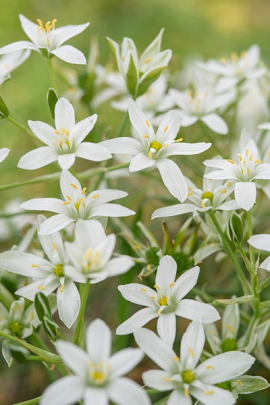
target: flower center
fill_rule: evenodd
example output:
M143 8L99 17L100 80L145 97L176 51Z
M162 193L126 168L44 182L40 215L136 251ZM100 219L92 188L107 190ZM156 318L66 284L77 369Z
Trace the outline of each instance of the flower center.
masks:
M106 380L107 376L107 374L101 371L95 370L96 371L91 371L90 374L91 378L95 381L96 384L101 384Z
M203 201L203 199L207 199L211 201L212 203L213 197L213 193L209 191L205 191L205 193L204 191L201 197Z
M160 142L156 141L152 141L150 144L150 148L152 148L156 150L157 153L162 147L162 144Z
M100 252L91 248L90 248L86 250L86 251L83 258L83 267L86 273L88 273L96 271L102 266L102 259L100 255Z
M52 21L47 21L43 26L43 24L42 20L38 19L37 18L38 26L38 31L41 31L47 34L51 32L52 29L54 29L57 21L57 19L53 19Z
M55 146L59 149L64 152L69 152L71 149L73 145L73 140L70 136L70 131L63 127L61 127L60 130L56 130L53 132L57 135L55 139L53 139L53 142Z
M64 264L57 264L54 268L54 274L58 277L60 278L64 276L63 265Z
M194 381L195 377L193 372L190 370L185 370L182 374L183 383L190 384Z
M165 297L161 297L159 301L159 305L162 306L167 306L168 304L168 298L170 297L166 296Z
M238 346L236 340L232 338L228 338L221 343L221 348L223 352L233 351L238 349Z
M96 364L91 362L90 365L90 370L89 374L90 380L90 384L101 385L105 383L108 377L109 364L104 364L101 362Z
M10 333L19 337L21 336L23 330L23 326L20 322L16 321L14 321L10 323L8 329L9 327L10 332L12 332Z

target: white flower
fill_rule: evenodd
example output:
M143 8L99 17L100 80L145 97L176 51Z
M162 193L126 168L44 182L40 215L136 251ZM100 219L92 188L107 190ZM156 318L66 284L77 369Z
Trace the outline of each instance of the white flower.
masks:
M34 170L47 165L53 162L57 161L62 169L68 169L74 164L76 157L99 162L111 158L111 155L105 147L100 145L89 142L82 142L92 129L97 121L97 115L95 114L75 124L75 113L73 107L68 100L64 98L60 98L57 102L55 108L55 128L43 122L37 121L28 121L29 126L38 139L48 145L41 147L29 152L22 157L18 163L18 167L23 169Z
M61 46L63 43L84 31L88 27L89 23L78 25L70 25L59 28L55 28L57 20L54 19L43 24L41 20L37 19L38 25L32 22L21 14L19 17L24 31L31 41L18 41L0 48L0 54L5 54L25 49L33 50L43 54L47 57L50 57L54 55L68 63L81 64L86 64L86 59L82 52L72 46L68 45Z
M235 199L240 208L248 211L252 208L256 201L256 185L254 181L263 179L268 180L270 179L270 164L262 164L259 155L257 148L254 142L251 139L239 155L239 164L230 159L225 160L223 159L217 159L207 160L203 163L208 167L219 169L206 175L207 178L212 179L220 179L218 180L226 179L235 181L235 185L234 189Z
M111 355L111 333L107 325L102 321L98 319L90 324L87 330L86 337L86 342L87 352L68 342L60 341L56 343L57 350L64 362L75 375L65 377L54 383L45 390L40 403L42 405L69 405L77 402L83 399L85 405L108 405L110 400L117 405L150 405L150 401L145 392L136 382L122 376L128 373L141 361L143 354L140 349L134 348L128 348Z
M84 283L89 278L91 279L91 283L97 283L107 278L127 272L134 264L133 260L128 257L123 256L119 256L115 258L111 258L116 244L116 237L113 233L107 236L102 225L97 220L92 220L88 221L78 222L75 231L75 239L74 243L66 242L65 246L71 265L67 264L64 268L65 274L76 281Z
M192 397L196 398L199 402L205 405L232 405L236 403L236 400L231 392L216 386L217 384L239 377L251 367L255 359L248 354L236 351L227 352L210 358L198 365L203 349L205 341L205 337L202 323L192 322L188 327L182 338L179 358L176 354L168 345L151 331L146 329L142 329L135 331L134 335L137 343L142 350L155 362L160 366L162 370L151 370L143 373L143 380L148 387L161 391L172 391L172 392L166 405L192 405Z
M263 251L270 252L270 235L264 234L259 234L257 235L251 236L248 241L249 244L255 248ZM265 270L270 271L270 256L269 256L261 263L259 267Z
M27 50L20 50L22 51L13 52L6 55L1 56L0 59L0 85L10 78L10 73L23 63L29 56L31 51Z
M240 56L235 53L231 53L231 59L221 58L220 61L210 60L205 63L198 63L199 66L207 71L217 75L220 77L217 87L217 91L223 91L242 83L246 80L255 79L261 76L266 72L265 68L259 66L260 52L260 48L256 45L252 45L246 52L242 52Z
M117 334L128 334L133 332L147 323L151 320L158 317L157 328L159 335L163 339L172 347L175 338L176 332L176 316L180 316L192 320L200 320L205 323L214 322L221 318L216 309L210 305L193 300L187 299L183 299L196 284L199 274L199 267L195 267L187 271L183 274L175 281L177 269L177 265L174 259L170 256L166 256L162 258L158 267L155 282L155 286L156 291L146 286L139 284L120 285L118 288L124 298L136 304L145 306L147 307L139 311L117 328Z
M174 155L192 155L200 153L208 149L212 145L209 143L180 143L182 138L175 140L180 128L180 118L178 113L174 111L169 112L162 121L156 133L144 114L134 101L130 99L128 109L131 122L135 132L136 138L122 137L101 142L102 145L106 146L111 153L120 154L128 154L134 156L130 163L129 170L133 172L156 166L160 173L164 184L172 195L182 202L187 198L188 192L188 187L180 168L171 160L167 158Z
M135 212L127 208L117 204L112 204L108 202L127 196L127 193L119 190L111 190L109 189L93 191L86 196L86 188L82 189L78 180L66 170L62 170L60 178L60 187L64 200L53 198L40 198L32 199L22 204L21 208L28 210L33 210L54 212L58 215L53 216L42 223L40 228L39 235L48 235L64 228L71 223L80 219L84 220L88 220L92 218L103 217L123 217L135 214Z
M214 132L224 135L228 133L228 127L226 123L215 111L221 107L227 106L232 99L231 94L216 95L208 89L199 89L193 92L191 90L183 91L172 89L168 92L174 100L175 104L179 107L182 119L181 123L183 127L187 127L195 123L200 120Z
M0 163L4 161L8 155L10 151L11 150L7 148L4 148L0 149Z
M60 233L57 232L49 236L39 236L40 243L48 259L28 253L22 252L17 250L13 250L6 252L0 254L0 269L4 270L27 277L32 277L34 281L16 291L16 294L33 301L37 293L41 291L47 296L57 289L57 304L60 318L69 329L77 318L80 307L80 296L72 277L66 277L64 270L64 265L67 264L68 259ZM46 218L40 215L38 218L38 230Z
M155 210L152 215L152 219L163 217L169 217L189 213L193 213L194 216L207 211L211 210L232 211L239 208L235 200L225 201L233 191L234 185L232 182L228 181L224 183L224 181L216 181L205 178L203 180L203 190L199 189L187 179L189 186L188 201L187 203L177 204Z
M170 50L161 51L161 45L164 29L162 29L158 35L139 57L136 46L132 39L125 37L122 42L121 49L117 43L111 39L107 38L117 64L118 69L125 81L128 92L137 97L143 94L152 83L157 80L163 70L167 67L172 55L172 51Z

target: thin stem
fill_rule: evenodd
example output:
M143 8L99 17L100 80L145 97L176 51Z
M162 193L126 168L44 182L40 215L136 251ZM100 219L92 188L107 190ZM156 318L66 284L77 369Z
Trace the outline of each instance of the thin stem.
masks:
M85 307L87 302L90 284L89 278L86 282L81 295L81 305L75 330L73 338L73 342L83 348L84 344L83 334L84 316Z
M128 116L129 118L128 111L126 111L124 115L118 131L116 137L122 137L124 130L128 121Z
M15 405L34 405L39 404L40 400L41 400L41 396L39 397L37 397L33 399L29 400L14 404Z
M248 229L249 238L253 235L252 224L252 222L251 211L247 211L246 214L247 215ZM252 263L254 267L254 271L255 269L255 255L254 248L250 245L249 244L250 254L250 260Z
M25 126L19 122L15 119L10 116L9 115L6 119L11 123L25 132L29 135L33 137L37 140L39 139Z
M47 58L49 70L51 82L52 83L52 87L57 91L57 86L54 72L52 60L50 57Z
M231 248L230 243L223 231L213 212L209 212L209 214L222 240L223 244L224 247L231 259L233 263L235 268L242 287L244 292L247 294L251 293L250 292L250 286L245 276L241 267L238 262L237 258L236 258L232 249Z

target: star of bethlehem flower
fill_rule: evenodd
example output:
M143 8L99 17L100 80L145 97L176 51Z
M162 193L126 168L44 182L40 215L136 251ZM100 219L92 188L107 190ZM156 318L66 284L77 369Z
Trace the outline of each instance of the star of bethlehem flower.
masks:
M135 137L122 137L101 142L112 154L126 154L134 156L129 166L130 173L156 166L159 171L164 184L172 195L182 202L187 198L188 192L188 186L179 166L167 157L178 155L192 155L201 153L208 149L211 145L210 143L184 143L182 138L175 140L181 124L179 113L173 111L168 112L160 124L156 133L151 124L146 118L144 114L132 99L129 100L128 110L131 123L134 129Z
M30 50L20 50L22 51L13 52L6 55L1 56L0 59L0 85L2 84L10 78L10 73L18 67L28 58L30 54Z
M101 223L95 220L78 222L75 231L75 240L73 243L65 242L66 251L70 262L64 266L64 271L65 275L78 282L85 283L87 279L91 279L91 283L97 283L107 278L127 272L134 264L133 260L126 256L119 256L115 258L111 258L116 244L116 237L113 233L107 236Z
M88 326L86 334L86 352L73 344L65 341L57 341L56 346L57 350L66 365L74 374L63 378L55 382L46 389L39 404L44 405L68 405L83 400L85 405L109 405L110 400L116 405L150 405L151 403L145 391L135 382L123 376L128 373L141 361L143 354L141 350L137 348L127 348L111 355L112 336L111 332L107 325L100 319L97 319Z
M35 51L49 57L55 56L69 63L78 64L86 64L86 59L82 52L70 45L63 45L63 43L84 31L88 27L89 23L78 25L70 25L59 28L56 28L57 19L44 23L39 19L37 19L37 25L22 15L19 15L22 27L25 33L31 41L18 41L0 48L0 55L27 49Z
M118 204L112 204L108 202L125 197L128 193L118 190L114 190L106 189L93 191L86 195L86 187L82 188L78 180L66 170L62 170L60 178L60 187L64 200L53 198L35 198L23 203L20 207L27 210L47 211L57 213L42 223L40 228L39 235L48 235L63 229L71 223L80 220L87 220L100 217L123 217L136 214L135 212Z
M214 322L221 318L216 309L210 305L189 299L183 299L196 284L200 271L199 267L195 267L187 271L176 280L177 265L174 259L170 256L165 256L161 259L157 270L155 282L155 290L141 284L134 284L120 285L118 288L123 297L129 301L146 307L136 313L126 321L119 326L116 331L117 334L128 334L143 326L154 318L158 318L157 327L159 336L171 346L172 346L175 339L176 331L176 315L191 320L200 320L205 323Z
M257 234L259 235L254 235L249 238L248 243L253 247L259 250L270 252L270 235L264 234ZM270 271L270 256L269 256L261 263L259 267L267 271Z
M260 65L260 48L256 45L252 45L248 50L243 52L239 55L235 52L231 54L231 58L221 58L219 61L211 60L205 63L198 62L199 66L209 72L218 76L219 80L216 88L218 92L219 91L224 91L241 84L247 80L257 79L266 73L266 69Z
M107 38L113 55L115 59L118 69L125 81L128 92L133 96L138 97L143 94L152 83L157 80L161 73L167 66L172 56L172 51L170 50L161 51L161 45L164 29L162 29L158 35L139 57L136 46L132 39L125 37L122 42L121 48L116 42L109 38Z
M194 217L199 214L210 210L233 211L239 208L235 200L224 201L232 194L235 185L230 181L211 180L204 177L203 180L203 189L198 189L188 178L187 180L189 193L188 194L188 202L160 208L154 211L152 215L152 219L163 217L169 217L189 213L193 213Z
M232 100L231 94L227 94L217 95L212 91L208 89L204 89L180 91L174 89L170 89L169 93L177 107L179 107L182 120L181 123L184 128L192 125L198 121L202 121L205 125L218 134L225 135L228 133L228 127L225 121L215 112L222 107L226 107Z
M238 163L230 159L217 159L207 160L203 163L208 167L219 169L206 175L207 178L212 179L224 180L225 179L230 180L235 182L234 191L235 199L240 208L248 211L252 208L256 201L256 180L270 180L270 164L262 164L257 147L252 139L238 155L239 161Z
M8 155L10 151L10 149L6 148L1 148L0 151L0 163L4 161Z
M68 258L60 232L56 232L51 235L47 236L38 235L40 243L48 259L28 253L17 250L11 250L0 254L0 269L34 279L32 282L16 291L16 294L21 296L33 302L36 294L41 291L48 296L57 289L57 305L60 318L69 329L77 318L79 311L81 302L79 292L73 280L72 276L66 278L64 267L68 262ZM47 219L42 215L38 215L38 231L42 224Z
M210 358L198 365L205 343L205 336L202 324L198 322L192 322L188 327L182 338L180 349L180 356L178 357L172 348L152 331L145 329L140 329L134 332L135 339L138 345L162 370L151 370L143 373L143 381L149 387L161 391L172 391L168 400L167 405L192 405L192 397L196 399L203 405L232 405L236 403L236 400L232 393L227 390L218 387L217 384L239 377L251 367L255 359L248 354L236 351L227 352Z
M98 162L111 158L111 155L105 147L100 145L89 142L82 142L93 128L97 120L97 115L95 114L75 124L75 113L73 107L68 100L64 98L60 98L55 105L55 128L43 122L37 121L28 121L29 126L38 139L48 145L36 149L25 154L18 163L18 167L23 169L34 170L47 165L53 162L57 161L62 169L69 169L75 162L76 157Z

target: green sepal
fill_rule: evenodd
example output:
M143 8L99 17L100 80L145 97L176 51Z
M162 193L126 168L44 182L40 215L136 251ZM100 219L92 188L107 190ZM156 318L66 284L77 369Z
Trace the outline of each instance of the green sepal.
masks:
M53 118L54 120L55 116L55 106L59 98L54 88L49 88L48 92L47 93L47 100L50 111Z
M4 119L8 117L9 115L9 110L2 97L0 95L0 119Z
M241 243L243 240L244 234L243 229L243 225L241 217L236 213L234 213L230 216L228 226L228 232L231 240L236 243Z
M244 375L235 380L234 379L231 383L232 388L236 390L239 394L248 394L252 393L269 388L269 384L265 378L258 376L254 376Z
M129 59L128 68L126 74L126 82L129 93L133 96L136 96L137 87L138 79L138 72L134 58L132 52L129 52Z
M43 319L45 316L51 318L51 309L50 304L47 297L41 292L39 292L35 295L34 304L35 308L37 313L37 315L40 321L43 322Z
M157 80L164 69L167 68L167 65L163 65L165 66L159 66L154 68L147 72L141 77L139 82L138 89L136 96L138 97L146 92L150 85Z

